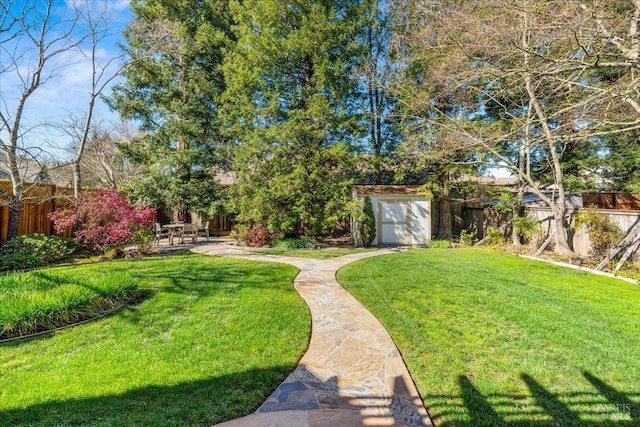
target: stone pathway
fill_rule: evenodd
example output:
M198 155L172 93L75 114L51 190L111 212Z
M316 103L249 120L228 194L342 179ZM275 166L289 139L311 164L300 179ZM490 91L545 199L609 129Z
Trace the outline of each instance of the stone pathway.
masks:
M255 254L220 242L192 247L192 251L205 254L293 264L301 270L294 282L295 287L309 306L312 317L312 333L309 347L296 368L254 414L218 425L226 427L277 427L400 426L433 426L405 365L392 339L378 320L336 282L335 273L340 267L356 260L391 252L387 250L359 253L333 259L319 260Z

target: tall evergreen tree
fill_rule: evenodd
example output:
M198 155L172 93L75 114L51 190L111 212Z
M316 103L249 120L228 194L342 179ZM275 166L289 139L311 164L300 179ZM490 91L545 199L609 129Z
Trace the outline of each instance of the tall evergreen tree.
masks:
M189 210L205 211L212 203L216 190L215 175L217 167L224 160L217 149L223 144L217 123L220 97L225 87L221 67L225 50L233 39L228 0L132 0L131 7L134 17L125 31L126 51L132 64L125 72L126 82L115 87L109 103L125 118L140 121L142 133L132 143L121 148L132 161L148 166L134 181L132 193L140 200L160 206L173 207L175 219L183 219Z
M235 207L242 222L266 224L273 232L293 233L299 231L311 235L327 231L347 214L349 173L352 169L351 143L359 121L351 103L356 84L354 69L365 53L358 36L367 5L364 1L306 0L249 0L231 3L238 22L237 30L239 37L234 50L227 58L224 69L228 88L226 95L225 116L230 131L237 144L234 154L234 167L238 180L234 190Z
M572 190L594 190L603 191L640 192L640 145L638 141L639 131L632 131L621 134L609 135L598 138L593 138L571 147L563 156L564 166L570 178L568 184Z
M387 2L382 0L372 0L367 14L361 37L361 42L366 52L365 60L356 68L359 81L358 94L361 101L363 124L367 131L363 139L362 147L370 161L362 164L368 175L367 179L377 184L388 183L394 178L388 169L397 153L397 149L402 140L399 123L398 103L391 89L392 79L399 64L393 56L391 46L394 22L393 17L389 12Z

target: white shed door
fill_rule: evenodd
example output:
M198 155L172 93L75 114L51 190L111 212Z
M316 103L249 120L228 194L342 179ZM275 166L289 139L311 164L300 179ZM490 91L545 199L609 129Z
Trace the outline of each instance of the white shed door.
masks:
M380 236L380 244L403 245L407 245L411 244L410 233L410 201L405 201L379 200L379 217L380 223L378 228Z

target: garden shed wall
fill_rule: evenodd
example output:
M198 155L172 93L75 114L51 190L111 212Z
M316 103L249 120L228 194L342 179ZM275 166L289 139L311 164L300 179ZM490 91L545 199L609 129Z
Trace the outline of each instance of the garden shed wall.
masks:
M418 186L370 185L363 185L354 187L354 197L362 201L366 195L371 198L376 226L376 237L372 245L401 245L424 246L428 245L431 239L431 202L418 193Z

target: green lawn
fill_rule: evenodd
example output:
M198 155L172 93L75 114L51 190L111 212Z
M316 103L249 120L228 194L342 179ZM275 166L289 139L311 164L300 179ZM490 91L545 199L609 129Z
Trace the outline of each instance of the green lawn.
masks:
M617 280L520 258L514 255L475 249L425 249L371 258L342 267L337 279L384 323L399 347L427 407L438 426L640 426L640 286Z
M42 269L19 273L8 273L0 276L0 339L22 336L51 329L84 320L113 309L127 302L132 302L143 297L130 276L122 271L118 273L97 271L85 276L79 276L73 269Z
M333 258L361 252L375 251L375 248L356 248L358 249L342 248L316 249L299 249L277 248L266 248L262 249L251 249L250 252L269 255L273 255L294 257L307 258L322 259Z
M254 411L293 369L307 346L310 332L310 317L307 307L291 285L297 269L290 266L188 254L60 268L84 278L99 273L128 274L139 287L151 294L146 300L104 319L31 340L0 345L0 426L14 426L160 426L207 425L245 415Z

